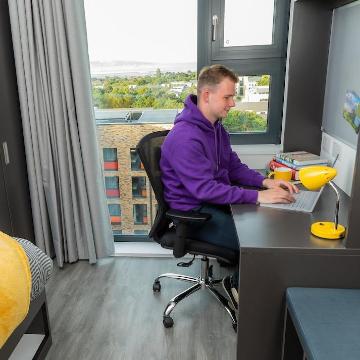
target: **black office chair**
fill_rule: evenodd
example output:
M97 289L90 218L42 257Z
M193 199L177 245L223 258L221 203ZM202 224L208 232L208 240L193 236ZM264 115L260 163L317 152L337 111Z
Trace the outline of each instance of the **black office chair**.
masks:
M230 264L236 264L238 259L238 255L235 251L192 239L189 227L188 225L192 223L204 223L212 216L209 214L197 213L192 211L184 212L170 209L164 199L160 166L161 146L165 138L169 131L158 131L147 135L141 139L137 146L137 151L142 162L153 189L158 205L157 213L152 227L148 236L160 244L163 248L172 249L175 257L179 258L188 253L194 255L193 260L188 263L179 263L178 266L190 266L196 255L202 256L201 263L201 272L198 278L172 273L166 273L159 276L155 279L153 286L153 292L159 292L161 288L160 278L171 278L193 283L191 287L172 298L167 305L163 314L163 323L166 328L173 326L174 322L170 314L177 304L182 300L202 288L209 290L212 295L221 303L231 318L233 327L236 332L237 322L235 312L232 308L228 299L218 292L215 288L216 285L221 284L221 280L214 280L212 274L212 266L209 267L209 257L215 258L222 262Z

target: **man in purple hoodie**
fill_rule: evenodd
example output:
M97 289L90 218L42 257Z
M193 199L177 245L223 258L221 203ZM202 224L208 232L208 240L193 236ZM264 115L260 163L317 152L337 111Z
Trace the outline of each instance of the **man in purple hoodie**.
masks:
M222 125L221 120L226 117L230 109L234 106L235 86L238 80L237 75L222 65L214 65L204 68L199 74L197 90L197 96L191 95L186 98L184 109L175 120L175 124L163 143L160 163L165 198L170 208L185 211L193 210L212 214L212 218L203 225L194 225L192 231L192 237L199 240L239 251L237 235L229 209L229 204L253 203L289 203L295 200L291 194L299 190L287 181L267 179L241 162L237 155L231 148L229 135ZM223 281L223 285L236 309L238 301L238 271L232 276L226 277ZM259 190L246 189L241 186L250 186L259 188Z

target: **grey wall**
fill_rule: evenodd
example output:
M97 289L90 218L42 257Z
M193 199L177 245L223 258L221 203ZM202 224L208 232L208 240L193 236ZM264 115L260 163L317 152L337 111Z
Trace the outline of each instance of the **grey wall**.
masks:
M357 142L357 135L351 126L344 119L342 113L345 100L345 95L347 90L353 90L360 96L360 27L360 0L356 2L334 10L334 14L330 44L324 104L323 121L323 128L325 132L344 142L354 148L356 148Z
M316 154L320 154L321 140L321 127L325 86L327 61L332 17L332 10L324 1L294 1L291 15L292 23L292 30L289 34L288 63L287 73L288 83L286 102L286 108L283 147L284 151L305 150Z

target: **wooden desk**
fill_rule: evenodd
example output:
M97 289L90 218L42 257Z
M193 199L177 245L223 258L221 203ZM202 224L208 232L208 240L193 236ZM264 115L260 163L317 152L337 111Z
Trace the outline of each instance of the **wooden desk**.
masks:
M246 360L277 360L281 358L281 348L285 303L284 296L286 288L292 286L346 288L360 288L360 249L345 249L342 240L330 241L317 238L311 235L310 226L313 221L332 220L334 215L335 201L335 195L330 188L326 187L313 213L309 214L261 207L254 205L232 205L232 211L240 245L239 286L239 301L237 359ZM341 191L341 199L339 220L342 225L347 225L349 197Z

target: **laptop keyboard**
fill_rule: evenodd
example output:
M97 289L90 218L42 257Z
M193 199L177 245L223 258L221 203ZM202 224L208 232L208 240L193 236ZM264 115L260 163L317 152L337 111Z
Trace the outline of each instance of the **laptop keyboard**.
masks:
M316 200L317 200L318 192L310 191L305 191L303 190L296 194L294 194L294 199L295 197L296 201L290 204L285 204L289 209L301 211L311 211Z
M296 200L295 202L288 204L259 204L264 207L269 207L289 210L296 211L308 212L312 212L320 195L320 191L310 191L300 190L299 193L293 195Z

